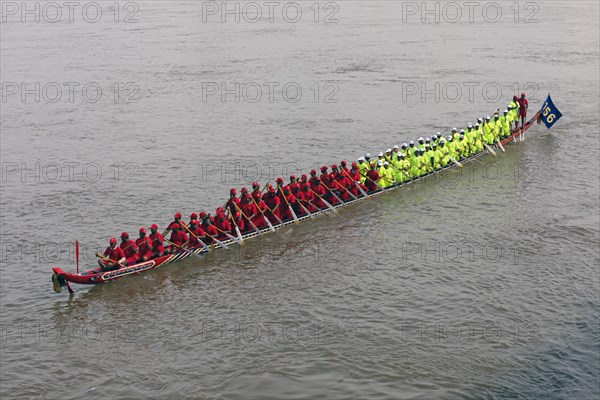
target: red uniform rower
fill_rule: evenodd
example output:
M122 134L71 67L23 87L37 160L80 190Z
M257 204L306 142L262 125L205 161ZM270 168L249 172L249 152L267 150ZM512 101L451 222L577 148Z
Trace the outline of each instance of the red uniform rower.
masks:
M164 255L164 243L163 235L157 232L158 228L157 224L152 224L150 228L152 233L148 236L152 244L152 258L159 257Z
M125 255L126 259L126 265L131 265L137 263L137 247L134 241L130 240L127 232L123 232L120 238L122 241L119 246L123 251Z
M137 261L148 261L152 256L152 242L146 235L146 229L142 227L139 231L139 237L136 241L136 245L138 249L137 257Z
M109 242L109 248L108 246L103 254L108 258L97 260L102 270L107 271L119 269L126 260L125 254L121 248L117 246L117 242L116 238L111 238Z

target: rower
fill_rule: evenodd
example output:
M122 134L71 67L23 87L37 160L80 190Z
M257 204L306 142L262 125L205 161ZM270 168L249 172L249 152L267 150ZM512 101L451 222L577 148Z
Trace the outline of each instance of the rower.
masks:
M360 182L364 184L366 173L368 172L369 166L366 161L364 157L360 157L358 160L358 164L357 164L360 177Z
M242 232L244 232L245 228L245 224L242 218L241 219L241 215L239 212L235 212L237 213L233 214L233 220L235 223L234 225L238 227L238 229Z
M198 214L194 212L192 214L191 212L190 218L190 222L187 224L190 225L191 223L191 222L195 220L196 222L198 219Z
M511 135L510 128L510 119L508 113L509 113L508 109L504 109L503 115L500 119L501 123L501 135L504 139L505 138Z
M259 197L262 198L262 194L260 188L260 186L258 182L253 182L252 185L252 194L253 198Z
M186 244L186 247L191 248L196 248L201 246L200 240L205 239L205 234L199 226L199 221L195 220L190 221L189 229L190 235L189 239Z
M134 264L137 260L136 256L137 254L137 247L134 241L130 240L127 232L122 232L121 238L121 242L119 246L123 251L125 255L126 259L125 265L130 265Z
M321 171L320 180L325 183L328 182L329 175L327 172L328 167L326 166L322 166L320 170Z
M303 174L299 183L302 192L304 187L309 185L307 175L305 174Z
M297 186L299 187L299 183L298 185L297 179L295 175L290 175L290 184L289 182L288 188L293 191L293 188Z
M164 255L163 235L157 232L158 228L157 224L152 224L150 228L152 233L148 236L151 241L152 245L152 258L159 257Z
M418 142L417 148L419 149L423 149L423 150L425 149L425 145L423 137L419 137Z
M146 229L142 227L139 231L139 238L135 242L138 250L137 255L137 261L141 260L144 261L148 261L152 256L152 242L146 235Z
M315 185L315 180L318 179L317 173L315 169L312 169L310 172L310 176L311 176L308 181L308 182L311 187Z
M240 199L237 198L237 190L233 187L230 191L230 197L226 204L226 207L230 207L229 208L230 213L234 213L237 212L240 205Z
M107 271L119 269L126 260L125 254L121 248L117 246L117 242L116 238L111 238L109 242L109 248L108 246L103 254L108 258L98 260L98 262L103 271Z
M259 229L267 225L264 219L259 213L258 209L249 194L246 194L243 199L241 206L242 213L244 220L245 224L250 227L252 225L247 221L251 221Z
M325 202L321 199L326 195L327 191L321 183L320 179L318 177L315 182L315 185L310 189L315 193L312 193L316 196L314 200L314 204L319 208L322 209L326 207Z
M528 100L526 99L526 95L524 91L522 94L521 92L521 96L518 101L519 105L519 115L521 122L521 128L525 127L524 126L527 114L528 104Z
M265 212L266 217L271 221L275 220L276 221L281 218L281 208L280 210L281 198L276 195L276 191L270 184L267 192L263 194L262 200L266 203L267 209ZM316 177L316 170L315 172L315 179L318 180L318 177Z
M182 227L178 224L172 224L172 230L171 234L170 241L174 245L170 245L165 248L165 253L174 253L178 252L179 248L185 244L189 239L186 233L182 229Z
M485 117L485 123L483 126L483 134L485 143L489 144L493 144L495 140L494 139L494 127L492 122L490 116Z
M380 170L380 184L384 189L393 185L395 180L394 177L394 171L389 166L389 162L384 160L383 165L383 166Z
M215 226L217 229L226 233L232 233L232 228L231 224L224 213L222 213L217 215L215 218Z
M370 169L367 173L367 178L365 182L365 186L367 187L368 191L373 191L378 190L377 182L381 179L379 173L376 168L375 163L371 163L371 167Z
M208 244L212 244L213 242L213 238L216 238L219 234L218 230L216 228L212 223L210 216L211 215L207 215L203 220L201 225L200 227L207 237L205 239L205 243Z
M309 185L303 187L302 192L302 199L301 201L304 206L311 212L313 212L318 211L315 205L314 206L315 201L315 197Z
M169 224L167 228L163 234L164 235L166 234L173 229L174 225L179 225L181 228L181 224L184 223L181 221L182 217L182 213L178 212L174 215L174 221L173 221Z
M414 141L410 141L409 143L409 147L408 152L409 156L413 156L416 150Z

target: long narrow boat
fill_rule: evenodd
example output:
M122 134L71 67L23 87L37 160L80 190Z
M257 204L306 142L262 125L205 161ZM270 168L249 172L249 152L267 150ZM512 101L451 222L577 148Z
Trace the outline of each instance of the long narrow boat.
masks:
M210 251L200 247L189 251L181 251L175 254L166 255L144 262L110 271L104 271L99 267L77 274L66 272L59 267L52 268L53 272L53 280L56 292L61 290L59 286L67 286L72 294L69 282L79 284L98 284L124 277L133 274L140 273L190 257L192 253L198 255ZM333 209L347 206L365 199L374 197L386 192L391 191L437 174L447 169L455 167L454 163L450 163L444 167L416 178L389 187L383 190L379 189L369 193L366 197L362 196L333 206ZM501 141L503 146L521 140L526 132L540 116L542 111L540 109L521 129L513 130L512 135ZM258 231L252 231L241 236L245 240L250 239L271 232L270 228L266 227ZM460 161L463 163L469 162L486 154L486 149ZM296 222L292 219L272 226L277 230ZM320 211L312 212L313 216L330 212L333 210L326 208ZM226 245L232 245L237 243L233 239L221 240ZM299 222L308 219L309 215L298 216ZM220 248L221 244L213 244L212 249Z

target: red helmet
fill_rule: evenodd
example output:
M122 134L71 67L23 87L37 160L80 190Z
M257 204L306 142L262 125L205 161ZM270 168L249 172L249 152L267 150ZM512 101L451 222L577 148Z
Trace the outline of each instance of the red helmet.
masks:
M116 238L110 238L110 239L109 243L112 244L116 244L117 242Z
M526 96L525 92L522 92L521 95L521 97L525 97Z
M225 212L225 211L222 207L218 207L216 210L216 214L220 214Z
M252 185L252 187L259 187L260 186L258 182L253 182Z
M310 172L311 175L316 175L317 171L316 173L316 170L312 169Z
M129 238L129 236L127 232L122 232L121 236L119 237L124 238Z
M191 225L195 225L199 222L195 219L192 219L189 224Z
M139 233L142 234L146 234L146 230L143 226L141 229L140 227Z
M234 188L233 187L230 191L230 194L234 194L234 196L237 192L238 191Z
M158 228L157 224L153 224L149 227L152 229L158 229Z
M247 193L248 191L249 190L245 187L244 186L241 190L241 193Z
M517 100L518 98L515 94L513 97L513 100Z
M179 212L177 212L174 216L175 219L180 219L182 218L182 214Z
M302 182L303 181L306 181L307 179L307 175L305 174L304 173L301 177Z
M280 176L278 179L277 177L276 183L280 184L278 183L282 183L284 182L282 178Z
M328 167L326 166L322 166L321 169L322 173L323 172L327 171Z
M290 174L290 179L296 179L296 176L292 174L291 176Z
M269 192L274 193L275 193L275 189L272 187L270 187L269 190Z
M193 220L197 219L198 217L197 213L193 212L190 216L190 219Z
M239 212L235 212L234 216L237 220L238 219L241 217Z
M202 219L207 215L206 212L200 212L199 214L199 218Z
M345 167L347 164L345 160L342 160L340 164L341 164L342 167Z
M358 163L354 162L352 163L352 167L357 168L358 168L357 164Z
M336 164L335 164L333 165L332 166L332 170L337 170L337 168L338 168Z
M253 197L257 198L255 199L259 199L261 198L261 194L259 192L255 192L254 194L253 192Z

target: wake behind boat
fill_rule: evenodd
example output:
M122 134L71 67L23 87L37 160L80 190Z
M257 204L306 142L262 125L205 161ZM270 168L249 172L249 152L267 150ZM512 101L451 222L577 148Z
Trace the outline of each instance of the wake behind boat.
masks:
M472 147L467 147L467 152L459 152L456 160L452 152L443 153L449 158L444 162L433 156L423 158L425 162L418 166L416 176L408 168L402 171L400 161L411 157L423 157L424 150L418 150L421 144L428 152L438 147L444 147L445 139L439 135L432 137L431 144L425 145L423 139L418 146L403 147L402 152L396 147L395 159L399 163L394 174L385 171L391 171L392 160L382 153L378 164L382 173L369 173L375 169L374 164L370 164L370 170L365 173L360 169L360 177L348 180L348 185L334 188L323 184L327 189L319 194L310 189L315 195L309 195L314 201L299 200L293 207L289 202L296 199L290 188L282 186L278 179L278 187L269 189L278 191L287 213L278 215L269 206L257 208L257 214L267 225L256 226L252 217L248 218L236 203L235 207L243 216L234 210L230 212L231 224L235 229L231 229L230 233L221 231L219 235L205 234L212 238L210 245L204 243L184 223L175 224L171 223L167 229L174 228L183 231L182 226L190 233L190 240L196 238L194 247L166 240L171 246L171 254L160 254L156 257L127 265L123 265L115 259L111 264L117 266L109 271L102 265L80 273L69 273L58 267L52 268L53 272L52 279L55 291L60 292L63 286L73 293L70 283L87 285L104 283L130 275L142 273L190 257L200 257L219 248L228 249L230 245L243 245L245 241L281 229L286 226L313 218L319 215L337 211L341 207L345 207L408 185L414 182L428 178L450 168L457 167L463 168L463 164L488 154L496 156L496 152L504 152L507 145L513 142L523 141L526 132L536 122L544 122L549 129L561 116L549 96L542 108L527 123L521 113L519 103L506 109L502 120L496 112L497 125L488 116L485 123L481 118L482 126L476 123L477 131L469 124L467 133L473 133ZM449 147L455 137L464 142L466 135L462 129L460 135L455 128L447 142ZM243 225L244 219L248 227L240 232L239 226ZM475 146L480 137L480 146ZM102 258L109 258L103 255L98 255ZM326 201L327 196L333 201ZM232 189L233 196L236 190Z

